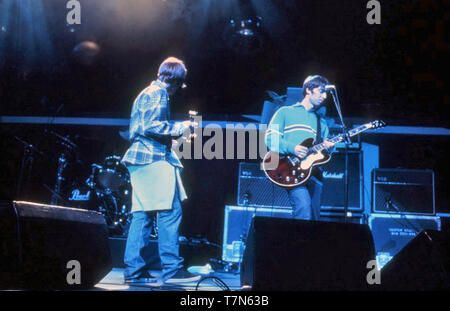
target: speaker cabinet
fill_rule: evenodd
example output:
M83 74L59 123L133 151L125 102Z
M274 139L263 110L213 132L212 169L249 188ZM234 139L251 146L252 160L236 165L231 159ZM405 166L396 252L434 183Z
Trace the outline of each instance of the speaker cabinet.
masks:
M108 242L108 232L104 218L100 213L77 209L26 202L13 201L13 202L0 204L0 287L15 289L80 289L91 288L101 280L112 268L111 257Z
M287 193L285 189L274 184L267 178L259 163L253 163L241 162L239 165L239 170L238 191L237 204L241 206L264 207L282 208L283 209L291 207Z
M366 267L368 262L375 259L374 245L371 233L367 225L322 222L255 216L251 225L241 267L241 285L250 286L252 290L268 290L285 291L308 290L364 290L369 289L366 279L369 271Z
M435 215L435 199L434 172L430 170L424 170L402 169L394 168L396 169L374 169L372 173L373 199L373 211L377 213L393 213L410 214Z
M345 169L345 152L337 152L332 154L332 158L328 163L321 167L323 178L322 177L323 186L321 202L321 210L327 211L325 210L343 211L345 203L345 181L344 177ZM348 210L363 212L363 200L362 153L358 150L348 150Z
M418 291L445 290L450 290L450 233L431 230L424 230L419 234L400 251L390 262L385 265L381 271L381 285L384 290Z
M371 229L374 240L375 248L377 255L378 268L382 268L390 260L419 233L423 230L429 229L434 230L440 230L441 226L441 217L414 215L390 214L378 214L372 213L369 217L369 226Z
M238 186L237 205L244 206L282 208L280 209L291 208L287 190L274 184L269 180L261 169L259 163L253 163L241 162L239 165L239 175ZM321 167L323 172L322 184L323 182L321 201L321 210L342 212L344 209L344 180L345 156L343 152L335 152L330 162ZM359 151L351 150L348 154L349 160L348 174L349 174L348 210L354 212L363 212L363 200L362 153Z

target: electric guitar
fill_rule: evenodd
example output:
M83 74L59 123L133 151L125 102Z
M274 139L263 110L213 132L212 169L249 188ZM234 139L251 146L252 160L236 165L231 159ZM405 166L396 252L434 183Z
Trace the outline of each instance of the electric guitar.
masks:
M331 155L326 150L323 143L313 145L314 141L314 138L308 138L300 144L308 148L307 155L302 159L294 155L282 155L272 151L269 151L264 157L261 165L266 175L270 180L272 182L282 187L290 188L301 185L309 179L313 167L325 164L331 159ZM351 137L367 130L380 128L385 126L385 122L378 120L364 124L348 131L346 134L340 134L328 140L333 143L337 143L344 140L345 136Z
M192 143L192 141L197 135L195 134L195 130L193 126L190 126L189 129L189 134L186 136L184 136L180 137L180 142L174 139L172 139L172 148L173 148L178 145L182 141L188 143ZM189 120L193 122L195 121L194 117L198 115L197 111L190 110L189 113Z
M187 139L186 140L187 143L191 143L194 138L196 137L195 130L193 126L190 126L190 133ZM195 121L194 118L198 114L197 111L190 110L189 113L189 117L190 121L194 122Z

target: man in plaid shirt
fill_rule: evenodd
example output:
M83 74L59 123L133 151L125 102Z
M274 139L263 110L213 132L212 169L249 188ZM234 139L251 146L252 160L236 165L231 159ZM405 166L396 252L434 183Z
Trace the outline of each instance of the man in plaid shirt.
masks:
M173 139L179 137L189 128L198 125L192 121L176 122L170 122L170 114L169 97L183 86L187 71L183 62L177 58L169 57L160 66L158 72L158 78L142 91L134 101L131 114L129 132L131 145L121 160L129 170L133 192L132 197L132 220L128 235L124 259L126 266L124 276L126 283L149 283L153 285L161 285L161 281L167 283L193 282L201 277L189 273L183 266L183 258L179 256L179 227L182 216L181 201L187 198L180 176L180 172L183 166L172 148ZM150 274L149 267L153 264L148 253L153 223L150 212L157 212L158 244L159 252L162 268L162 274L160 280Z

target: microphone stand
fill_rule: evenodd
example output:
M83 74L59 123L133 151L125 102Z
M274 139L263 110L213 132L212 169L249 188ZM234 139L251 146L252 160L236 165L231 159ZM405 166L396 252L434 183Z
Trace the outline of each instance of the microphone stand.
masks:
M23 152L19 175L16 191L16 198L26 199L29 190L31 174L34 161L33 151L43 156L43 153L31 144L23 140L16 136L13 137L24 145L24 152ZM26 188L27 192L21 197L21 194L23 186L24 172L26 167L28 168L27 172L26 181Z
M51 205L58 205L58 201L61 200L61 187L62 183L65 179L63 176L63 171L65 168L67 164L67 160L65 151L63 151L58 159L57 174L56 182L53 190L50 202Z
M344 176L344 222L347 223L348 221L347 217L348 209L349 184L348 168L349 164L348 153L348 147L351 143L350 137L347 135L348 129L345 123L343 117L339 100L336 87L330 88L330 93L333 98L334 103L340 119L343 137L344 137L345 149L344 153L345 157Z
M396 205L392 202L392 198L390 197L386 198L385 199L385 205L388 212L391 212L388 210L393 210L399 214L401 219L402 217L410 227L411 228L415 231L416 235L419 234L420 230L420 229L415 226L412 222L407 219L406 215L404 215Z

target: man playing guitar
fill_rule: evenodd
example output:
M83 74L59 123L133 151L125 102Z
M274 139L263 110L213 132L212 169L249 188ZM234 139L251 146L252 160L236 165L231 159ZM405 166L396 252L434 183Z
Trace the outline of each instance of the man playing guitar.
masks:
M170 57L163 61L158 70L158 78L154 81L139 94L133 103L130 120L129 137L131 144L122 159L130 173L132 188L132 220L128 235L124 257L124 262L127 266L124 272L125 283L148 283L152 286L159 286L165 283L180 283L196 281L201 277L192 274L186 270L183 264L184 259L179 255L179 228L182 217L182 210L181 201L187 198L180 175L183 166L172 148L175 143L174 139L178 138L187 130L192 129L198 125L192 119L182 122L170 122L170 110L169 99L175 92L183 86L187 72L184 62L174 57ZM149 272L153 257L149 253L151 244L152 220L152 213L157 213L158 241L159 255L162 267L162 272L160 280Z
M327 79L319 75L315 75L307 77L303 84L303 100L291 106L286 106L281 108L275 113L270 122L265 137L266 144L271 151L284 155L294 155L301 159L306 158L309 149L300 143L309 138L314 139L316 143L322 141L325 148L329 149L333 148L334 143L328 140L329 130L326 120L317 112L327 96L326 87L329 83ZM318 220L320 215L320 200L322 188L322 184L320 180L313 175L308 181L298 186L287 189L290 202L293 207L293 218L299 219Z

